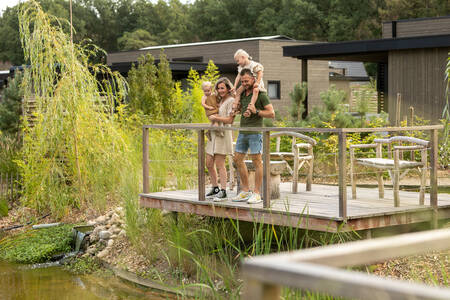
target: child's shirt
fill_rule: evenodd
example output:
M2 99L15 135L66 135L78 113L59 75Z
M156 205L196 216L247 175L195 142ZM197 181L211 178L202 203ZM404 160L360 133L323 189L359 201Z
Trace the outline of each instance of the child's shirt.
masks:
M216 95L212 94L208 96L207 95L205 102L206 105L214 107L214 109L212 110L205 109L206 116L211 116L209 115L217 114L219 110L219 104L218 104Z
M238 67L238 73L239 75L242 70L243 69L250 69L253 74L253 76L257 77L257 73L264 70L263 65L259 63L252 60L249 60L249 64L248 64L243 67L242 68L239 64ZM262 76L261 79L259 83L259 90L262 92L267 92L264 86L264 82Z

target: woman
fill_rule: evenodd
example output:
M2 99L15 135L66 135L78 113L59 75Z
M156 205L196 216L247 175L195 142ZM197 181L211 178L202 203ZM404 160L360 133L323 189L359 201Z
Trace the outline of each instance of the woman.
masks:
M220 135L216 130L211 130L211 140L207 142L206 149L206 165L209 171L212 188L210 192L205 195L208 197L213 197L213 201L223 201L227 199L226 189L227 181L227 173L225 165L226 155L233 155L232 136L232 131L228 130L224 130L224 134ZM215 86L215 90L219 103L219 113L215 115L212 115L208 118L213 122L222 122L225 126L229 126L233 123L234 117L232 113L232 107L234 99L231 95L231 91L233 86L228 78L222 77L217 82ZM220 190L218 184L216 166L218 171L220 179Z

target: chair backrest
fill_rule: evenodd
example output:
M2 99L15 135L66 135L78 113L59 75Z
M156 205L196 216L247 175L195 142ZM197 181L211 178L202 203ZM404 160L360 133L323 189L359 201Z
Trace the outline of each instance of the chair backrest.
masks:
M392 159L392 152L393 148L392 145L397 143L401 146L404 142L410 145L416 146L415 148L413 147L409 147L404 150L412 151L411 158L412 159L414 159L414 150L418 150L426 148L429 146L430 142L422 139L412 137L404 136L392 136L394 137L386 138L374 139L374 143L375 143L380 146L381 148L382 144L387 144L388 148L388 157Z
M284 136L291 136L292 138L292 143L291 148L293 149L296 144L296 139L300 139L312 145L313 146L317 144L317 142L312 138L303 134L295 132L283 131L279 131L281 132L275 132L271 134L270 133L270 138L275 137L277 138L276 143L276 152L280 152L281 137Z

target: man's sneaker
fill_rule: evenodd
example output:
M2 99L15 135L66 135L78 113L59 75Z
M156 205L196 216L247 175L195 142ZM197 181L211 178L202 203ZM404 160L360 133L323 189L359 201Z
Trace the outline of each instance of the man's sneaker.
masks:
M216 194L216 195L213 199L214 202L218 202L225 201L229 198L227 198L226 190L222 189Z
M232 201L235 202L244 202L248 200L251 197L252 193L250 191L248 192L241 191L238 195L232 198Z
M247 203L250 204L256 204L262 202L261 196L260 195L256 193L252 193L251 197L249 199L248 197Z
M213 197L217 195L220 191L219 187L213 187L206 195L206 197Z

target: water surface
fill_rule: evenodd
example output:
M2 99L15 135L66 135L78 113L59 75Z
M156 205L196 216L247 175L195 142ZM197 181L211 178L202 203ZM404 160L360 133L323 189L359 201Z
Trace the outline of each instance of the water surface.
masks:
M165 295L127 283L111 275L74 275L58 266L43 267L46 265L15 265L0 261L0 299L5 300L15 299L19 300L45 300L57 299L59 300L72 299L76 300L113 299L150 299L154 300L169 299L177 299L172 295Z

